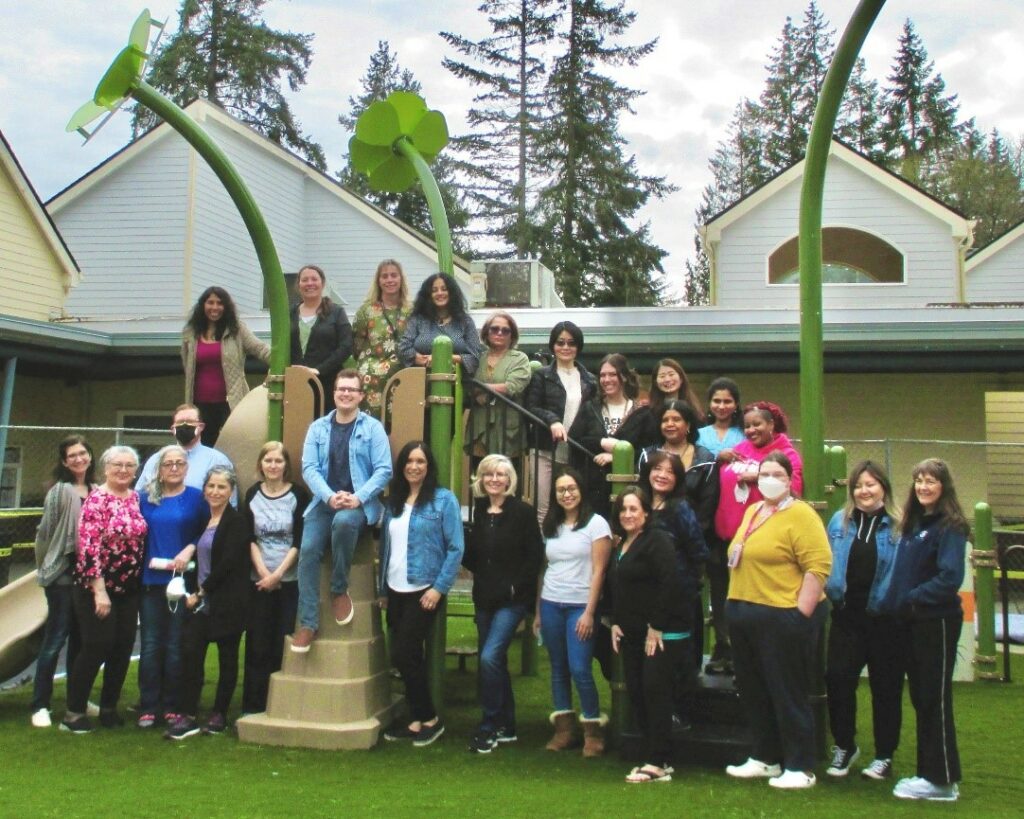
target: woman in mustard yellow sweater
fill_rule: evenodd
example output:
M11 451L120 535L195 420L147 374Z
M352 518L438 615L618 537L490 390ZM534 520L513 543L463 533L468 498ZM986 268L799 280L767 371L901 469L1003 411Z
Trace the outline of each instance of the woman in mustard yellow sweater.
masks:
M728 775L739 778L767 777L771 786L784 789L810 788L815 784L814 718L808 701L813 655L827 612L827 605L819 605L824 598L824 586L831 570L831 553L824 524L810 506L789 494L793 468L787 456L777 451L768 454L759 466L758 485L763 501L749 506L727 552L730 575L727 611L737 685L751 728L754 753L744 764L726 767Z

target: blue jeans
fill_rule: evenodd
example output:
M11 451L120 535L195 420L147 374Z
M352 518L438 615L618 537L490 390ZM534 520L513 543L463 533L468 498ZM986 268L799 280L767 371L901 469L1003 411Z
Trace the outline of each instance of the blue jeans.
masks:
M140 597L140 658L138 670L138 678L140 693L140 714L178 711L180 704L182 664L182 627L185 619L186 607L183 601L179 601L176 612L171 613L166 595L166 585L151 585L143 587Z
M500 728L515 734L515 705L510 675L508 669L508 650L520 622L525 618L526 607L517 603L494 611L476 610L475 619L478 632L479 666L478 682L479 696L483 713L480 729L491 733Z
M54 677L60 654L65 644L69 639L66 666L70 671L78 646L77 630L72 603L72 584L60 585L54 584L44 588L48 609L42 644L36 663L31 711L50 708Z
M304 520L303 534L300 549L297 576L299 593L298 610L300 626L315 629L319 627L320 583L320 566L329 540L331 546L332 564L330 588L332 594L338 595L347 593L349 570L360 533L367 524L366 516L362 508L333 510L320 502Z
M555 711L572 711L571 683L575 683L580 702L581 717L585 719L596 719L600 716L597 690L592 671L594 637L582 642L576 635L576 623L585 610L585 605L556 603L542 599L540 605L541 635L550 657L552 697Z

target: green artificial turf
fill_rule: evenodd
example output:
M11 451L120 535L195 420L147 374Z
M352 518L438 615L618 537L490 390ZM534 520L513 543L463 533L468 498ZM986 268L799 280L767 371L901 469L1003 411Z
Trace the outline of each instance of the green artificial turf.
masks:
M474 672L459 674L451 657L446 682L446 735L427 749L387 742L368 752L325 752L253 746L239 743L233 734L174 742L163 740L158 730L141 731L131 727L79 736L29 727L30 686L0 693L0 817L140 817L157 816L222 817L392 816L583 817L859 817L949 815L992 817L1024 816L1024 794L1021 684L979 683L957 685L954 697L964 774L958 805L906 803L891 797L892 783L874 783L855 775L835 782L818 770L819 785L808 792L779 793L763 782L734 782L718 768L680 767L671 784L627 785L622 780L630 766L613 751L602 759L583 760L578 751L553 753L542 750L550 732L546 660L542 649L540 677L515 677L520 741L487 755L470 754L465 747L478 718ZM896 775L913 775L914 716L908 701ZM872 758L866 683L861 686L861 767ZM450 619L450 644L470 644L473 624L465 618ZM129 704L138 697L133 665L122 701ZM54 693L55 721L62 715L64 685L59 682ZM1024 676L1024 661L1017 656L1013 670L1018 679ZM215 680L216 665L212 650L207 679ZM519 670L518 649L514 647L510 668ZM609 702L606 685L601 692L603 707Z

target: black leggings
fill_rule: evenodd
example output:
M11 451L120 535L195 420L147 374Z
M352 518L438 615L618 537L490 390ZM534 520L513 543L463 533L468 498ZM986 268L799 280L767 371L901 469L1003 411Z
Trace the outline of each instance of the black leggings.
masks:
M203 612L195 613L189 612L183 628L182 643L183 664L181 705L184 713L189 716L196 716L198 709L204 677L205 658L209 644L214 641L218 648L219 671L213 712L226 715L237 684L239 663L238 658L242 632L213 639L209 638L210 618Z
M68 677L67 694L67 711L76 714L85 714L90 693L101 665L105 666L99 707L113 710L117 705L130 662L132 648L134 644L139 607L138 593L124 594L110 594L111 609L108 615L101 619L96 616L93 592L76 585L72 593L72 600L81 635L82 644Z

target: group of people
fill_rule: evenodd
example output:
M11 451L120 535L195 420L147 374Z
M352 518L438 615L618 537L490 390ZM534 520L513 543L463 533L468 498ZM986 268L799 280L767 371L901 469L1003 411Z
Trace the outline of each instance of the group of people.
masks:
M70 634L68 708L63 728L90 728L87 697L101 662L106 664L98 715L101 725L119 724L116 707L138 616L141 626L139 727L167 722L172 739L198 734L197 710L206 647L217 642L220 665L216 698L205 731L222 732L238 673L239 640L247 632L243 712L265 709L269 674L280 667L285 634L294 653L310 652L319 630L319 564L330 550L330 611L340 626L357 616L347 582L356 544L366 528L381 525L378 604L386 611L391 658L404 683L409 714L386 729L384 739L428 746L445 732L425 674L425 637L462 564L472 572L482 717L469 749L482 754L516 739L516 713L506 654L517 629L529 617L550 658L554 752L581 745L585 757L604 752L604 723L592 668L619 652L646 756L625 778L632 784L672 779L672 727L689 722L690 696L704 656L701 587L708 574L714 641L705 673L734 675L754 739L751 759L726 771L738 778L766 777L778 789L815 785L814 719L809 702L814 653L831 608L826 680L834 748L827 775L845 776L860 753L854 734L857 678L868 666L875 728L875 757L862 774L878 781L892 776L905 675L918 718L918 776L898 781L894 793L905 798L956 799L959 776L950 684L962 616L959 599L967 527L947 465L933 458L918 464L903 512L895 510L889 478L875 462L860 462L850 475L848 504L826 528L802 495L802 463L781 408L767 400L743 404L735 381L717 377L700 400L680 362L662 358L651 371L649 396L642 399L638 375L622 354L606 355L594 376L582 363L583 330L562 320L549 332L550 363L535 369L517 347L519 327L507 311L492 313L478 333L455 281L442 272L426 278L411 307L402 265L385 259L351 328L343 308L326 298L324 271L308 265L298 273L299 302L292 310L292 360L315 370L335 408L310 426L302 454L303 489L289 481L289 457L280 444L266 444L256 464L260 479L235 510L235 473L212 446L217 427L245 392L245 355L266 358L268 351L238 320L229 295L218 287L204 291L186 328L182 350L189 401L174 414L176 441L151 458L133 490L137 458L128 447L112 447L100 460L104 481L94 486L90 449L81 437L64 441L36 547L50 610L33 705L33 724L47 723L55 657ZM384 425L384 384L401 366L430 366L433 339L448 336L461 371L491 388L473 395L467 448L475 466L473 523L466 543L456 496L440 486L434 457L425 441L413 441L392 458ZM606 480L617 443L633 444L640 481L611 498ZM534 506L519 499L516 464L528 448L535 477ZM529 416L492 412L497 396L523 405Z
M309 492L290 481L290 460L282 444L270 441L261 448L255 466L258 479L239 505L235 471L225 455L201 442L204 423L198 407L184 404L175 410L172 427L177 442L159 449L139 473L139 455L129 446L114 445L100 455L98 479L92 448L82 436L70 436L59 443L55 482L47 494L36 542L38 581L46 591L48 614L34 682L31 723L37 727L50 727L53 678L58 656L67 640L67 709L60 728L75 733L90 733L95 717L104 728L125 723L117 708L139 627L137 727L147 729L163 723L170 739L224 731L239 674L239 647L246 633L242 711L265 711L270 673L280 668L285 635L293 631L297 601L295 569ZM202 726L197 718L208 645L217 644L219 665L215 699ZM102 665L104 679L96 708L87 699Z

